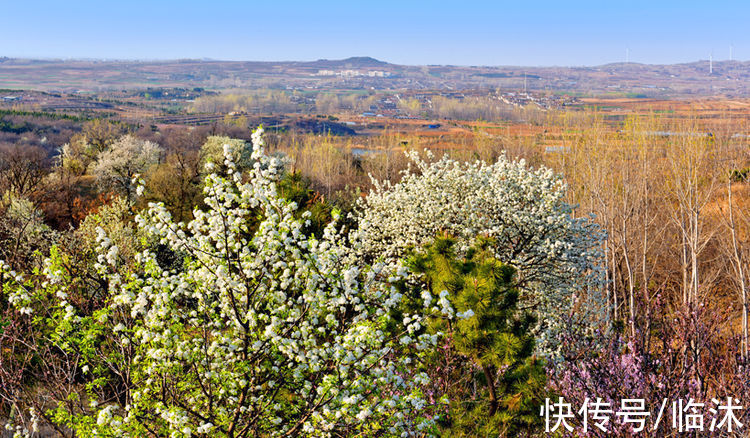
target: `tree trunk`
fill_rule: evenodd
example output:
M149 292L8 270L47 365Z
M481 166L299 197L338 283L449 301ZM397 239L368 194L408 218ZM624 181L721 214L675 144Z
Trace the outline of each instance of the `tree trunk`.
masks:
M728 198L729 226L731 234L733 257L733 261L735 265L735 271L737 275L737 280L739 285L742 308L742 331L741 356L743 360L747 360L748 356L748 318L747 285L746 285L743 260L736 232L736 225L734 217L732 185L731 177L728 184Z
M484 373L486 379L489 392L490 402L490 406L489 417L495 414L497 410L498 406L498 402L496 393L494 385L494 377L491 371L488 366L482 364L482 369Z
M634 291L635 287L634 282L634 272L631 265L629 249L627 243L627 224L625 219L623 217L622 224L622 235L621 235L623 250L623 255L627 272L628 280L629 317L629 322L631 338L635 337L635 319L636 317L635 312Z

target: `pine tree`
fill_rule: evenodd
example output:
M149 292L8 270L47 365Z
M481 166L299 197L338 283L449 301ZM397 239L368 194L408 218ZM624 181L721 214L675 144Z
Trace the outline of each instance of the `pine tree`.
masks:
M532 431L539 421L538 409L544 396L545 378L543 361L533 356L535 341L531 333L535 320L533 314L518 309L518 292L514 285L515 269L496 259L489 250L493 244L490 239L481 239L462 259L454 252L454 240L449 237L439 237L423 253L412 258L412 268L426 277L432 294L439 297L447 290L449 301L457 313L454 319L436 318L431 321L430 330L444 332L451 341L451 351L465 359L460 374L464 383L445 395L449 401L449 413L444 425L444 436L515 436Z

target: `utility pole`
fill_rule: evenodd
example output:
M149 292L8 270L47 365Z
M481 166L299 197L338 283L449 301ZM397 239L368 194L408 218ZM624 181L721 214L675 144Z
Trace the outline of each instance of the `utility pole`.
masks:
M626 64L629 63L629 48L626 48L625 51L626 55L625 58L625 62Z
M709 58L709 73L711 76L713 68L712 67L712 53L711 51Z

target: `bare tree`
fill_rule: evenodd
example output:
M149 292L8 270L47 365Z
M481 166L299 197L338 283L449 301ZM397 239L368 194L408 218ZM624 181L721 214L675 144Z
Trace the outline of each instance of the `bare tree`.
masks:
M1 144L0 149L0 194L6 193L14 197L27 197L37 190L46 174L49 164L46 152L38 146Z
M716 167L717 163L713 137L698 129L697 125L694 121L678 125L670 135L666 149L667 166L666 190L674 205L672 212L672 219L678 230L681 242L681 249L683 284L682 289L683 303L695 306L699 304L701 287L700 257L715 231L706 227L707 218L704 216L707 205L712 201L720 182Z
M724 131L723 135L715 135L717 144L721 146L720 150L722 157L720 171L726 183L726 201L722 210L725 228L727 232L724 236L721 247L728 260L730 282L736 289L741 307L741 346L740 350L742 359L748 360L748 273L750 269L747 264L750 259L750 214L748 200L748 176L744 167L750 160L747 149L747 145L733 140L730 133Z

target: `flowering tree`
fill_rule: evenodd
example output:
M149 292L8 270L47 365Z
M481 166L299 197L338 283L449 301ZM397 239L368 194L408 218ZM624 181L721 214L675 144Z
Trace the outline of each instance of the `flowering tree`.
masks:
M709 427L714 419L719 422L725 414L720 410L711 413L710 408L716 408L714 400L726 401L728 397L744 401L750 396L750 382L748 369L741 357L740 337L720 329L728 324L730 314L703 307L685 310L657 295L653 304L652 331L630 337L624 325L620 325L619 332L599 332L583 346L580 340L567 339L563 354L564 360L547 369L551 390L577 409L589 402L600 401L608 404L616 412L624 399L641 399L652 409L650 429L653 436L673 436L676 430L670 421L677 416L667 405L661 423L655 421L660 405L692 400L705 405L697 410L704 419L705 428L699 436L746 436L746 429L729 435L720 425L716 431L710 431ZM583 415L579 415L572 423L575 430L571 433L561 430L562 436L592 436L603 437L640 435L633 429L635 425L615 415L603 428L592 427L593 420L585 434L582 429ZM750 414L746 408L736 415L746 427ZM699 349L710 353L698 354Z
M601 229L588 218L574 218L574 208L564 201L566 188L562 180L548 168L530 169L523 160L513 162L502 155L493 165L484 162L462 163L446 157L428 164L413 151L408 154L419 172L406 171L400 183L373 181L375 188L359 205L360 224L355 236L362 241L365 254L374 257L381 255L392 260L402 257L412 248L418 248L430 243L440 231L455 236L458 253L465 253L478 236L491 237L495 243L493 250L495 257L517 269L517 285L522 290L521 307L537 309L543 329L538 345L548 351L557 348L556 336L563 328L588 327L602 306L600 293L603 279L600 264L600 249L603 236Z
M124 195L127 200L132 199L134 187L132 181L135 175L145 172L153 165L157 164L161 153L161 148L158 144L148 141L139 139L131 135L125 135L116 141L105 150L98 154L96 161L93 165L92 173L96 176L98 181L103 187L112 188Z
M395 284L406 272L387 269L385 264L358 265L332 223L318 240L303 233L305 218L295 219L296 205L276 195L281 161L264 155L261 129L254 133L253 161L248 182L235 170L231 145L224 148L228 178L211 173L204 184L206 211L195 210L195 219L186 226L174 223L163 205L152 204L136 221L140 231L183 258L182 266L165 268L151 249L138 252L131 268L121 264L121 250L100 228L97 268L109 291L100 307L86 312L67 296L70 278L52 261L35 288L32 280L11 276L6 285L14 305L27 315L44 308L44 315L33 316L47 333L44 343L77 355L75 378L85 382L77 397L90 399L90 405L63 403L42 415L84 436L255 436L406 435L431 425L419 412L425 404L419 387L427 380L424 372L404 381L409 361L434 345L438 336L419 332L422 316L408 315L409 324L393 324L391 314L401 305L401 294Z

